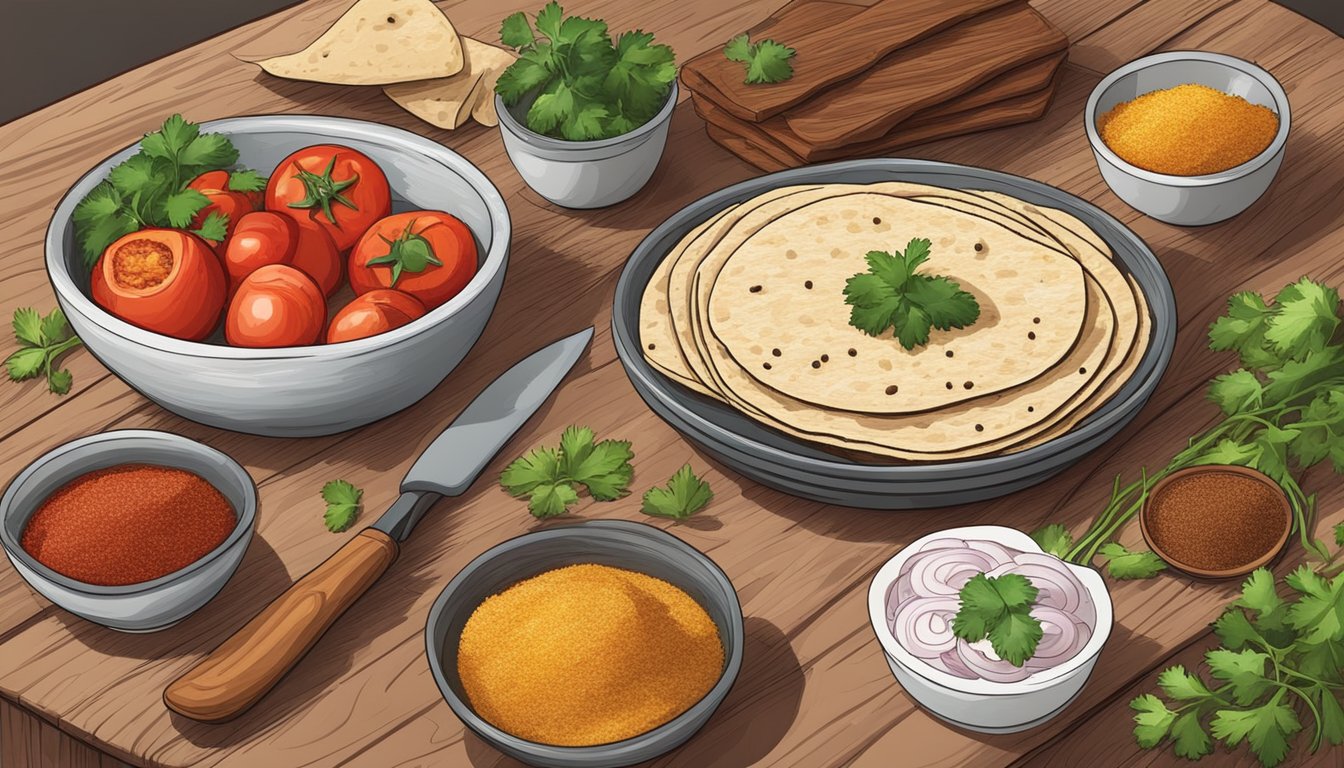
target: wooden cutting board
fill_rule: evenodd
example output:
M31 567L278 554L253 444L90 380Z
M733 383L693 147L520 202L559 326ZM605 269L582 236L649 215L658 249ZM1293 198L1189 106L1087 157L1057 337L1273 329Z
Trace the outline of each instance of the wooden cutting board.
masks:
M1011 3L1021 4L1021 0L881 0L842 20L830 19L801 34L781 36L776 40L795 49L794 76L785 82L773 84L746 84L743 64L726 60L719 45L686 62L682 70L683 81L692 91L716 92L716 101L740 119L758 121L774 116L803 101L830 85L858 75L888 54L981 13Z

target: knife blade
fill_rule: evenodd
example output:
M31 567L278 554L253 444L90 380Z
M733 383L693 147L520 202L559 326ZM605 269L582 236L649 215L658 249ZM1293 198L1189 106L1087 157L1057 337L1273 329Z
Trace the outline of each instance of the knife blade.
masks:
M165 689L164 702L169 709L188 718L205 722L222 722L233 719L256 703L306 654L332 624L391 566L399 551L398 542L405 540L425 513L440 497L462 495L498 452L551 395L582 354L594 333L592 327L549 345L510 368L487 386L423 452L402 480L400 496L381 517L294 584L212 652Z

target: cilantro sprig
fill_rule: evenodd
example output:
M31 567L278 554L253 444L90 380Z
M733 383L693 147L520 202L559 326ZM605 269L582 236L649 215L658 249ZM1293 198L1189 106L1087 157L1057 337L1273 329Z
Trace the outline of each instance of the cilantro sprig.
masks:
M643 497L641 510L644 514L681 520L688 518L705 507L714 498L709 484L695 474L690 464L686 463L670 479L665 487L654 487L647 491Z
M790 61L796 54L795 49L769 39L752 44L748 35L744 33L733 38L724 48L724 55L728 60L745 64L745 82L749 84L766 84L786 81L793 76L793 69Z
M553 0L535 15L535 31L523 12L513 13L502 22L500 37L504 45L518 50L519 58L501 74L494 88L507 106L514 106L533 93L537 94L525 117L528 128L540 134L575 141L597 140L625 134L648 122L664 106L676 71L674 52L669 46L653 43L654 36L641 30L627 31L613 42L605 21L565 15L561 6Z
M1120 580L1127 580L1152 578L1166 568L1166 563L1156 554L1149 550L1131 550L1116 542L1111 542L1102 547L1097 554L1106 559L1107 570L1111 577Z
M1234 750L1244 742L1264 767L1271 768L1284 761L1303 725L1299 713L1311 718L1310 751L1314 753L1324 744L1344 745L1344 710L1340 698L1344 688L1344 574L1329 578L1303 564L1283 579L1289 598L1280 597L1272 572L1260 567L1243 582L1241 596L1228 606L1212 626L1221 646L1205 653L1204 662L1212 682L1178 664L1159 674L1157 684L1165 699L1153 694L1143 694L1129 702L1134 714L1136 742L1147 750L1169 742L1175 755L1194 761L1212 753L1214 739Z
M81 344L80 338L74 335L63 312L57 307L43 317L35 309L24 307L15 310L12 321L13 335L21 347L4 361L10 381L21 381L45 375L49 391L58 395L68 394L74 378L70 371L56 366L59 357Z
M1039 620L1029 614L1039 592L1027 578L1019 574L1007 573L995 578L980 573L968 580L959 593L960 607L951 624L954 635L971 643L988 638L996 656L1020 668L1034 653L1043 635L1043 629Z
M558 448L542 447L533 450L511 463L501 474L500 485L512 496L529 498L528 510L536 517L545 518L563 515L570 506L578 502L580 488L586 489L592 498L599 501L612 501L627 495L634 470L629 461L634 457L629 442L609 439L596 442L594 432L586 427L572 426L563 431Z
M908 350L928 343L932 329L946 330L967 327L979 319L980 307L974 296L948 277L915 273L930 258L931 240L916 238L909 241L904 251L895 255L882 251L869 251L866 257L868 271L849 278L844 289L845 301L851 308L850 324L869 335L880 336L890 328L903 347Z
M327 506L324 515L324 523L330 532L336 533L343 532L353 525L362 507L363 490L346 481L339 479L325 483L320 493Z

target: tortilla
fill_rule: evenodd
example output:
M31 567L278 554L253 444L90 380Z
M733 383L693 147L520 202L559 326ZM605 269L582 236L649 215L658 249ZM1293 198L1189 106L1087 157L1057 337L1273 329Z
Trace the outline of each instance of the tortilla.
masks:
M429 0L358 0L325 32L301 51L255 62L270 74L291 79L345 85L381 85L454 76L464 68L463 45L448 18Z
M1085 313L1082 267L1070 256L1027 240L1008 229L955 209L882 193L884 185L875 185L876 191L830 197L790 210L749 237L719 264L704 263L700 278L716 273L708 309L709 329L736 363L762 384L794 399L830 408L871 414L921 412L999 392L1029 382L1060 361L1077 342ZM866 270L865 252L901 248L913 236L933 240L931 257L919 271L947 276L977 298L981 316L964 330L933 331L927 345L906 351L888 331L875 338L852 326L844 292L847 279Z
M462 36L463 64L461 71L451 77L392 84L383 88L385 94L405 110L440 128L455 129L472 116L480 125L497 126L498 120L494 106L494 87L501 73L516 60L516 56L509 51Z

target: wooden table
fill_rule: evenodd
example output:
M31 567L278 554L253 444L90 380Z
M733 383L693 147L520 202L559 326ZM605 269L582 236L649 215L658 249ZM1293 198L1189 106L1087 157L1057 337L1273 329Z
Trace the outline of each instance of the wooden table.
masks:
M33 383L0 385L0 475L9 478L40 453L75 437L113 428L152 427L181 433L227 451L245 465L261 489L257 536L236 576L212 603L175 628L145 636L120 635L76 618L34 596L11 568L0 569L0 758L5 765L286 766L497 766L511 763L461 727L434 687L424 656L422 633L428 606L452 575L484 548L540 525L491 481L507 460L576 422L634 441L638 488L661 482L686 460L707 473L717 499L698 519L671 530L715 559L735 581L746 616L745 666L727 701L700 735L656 765L1142 765L1175 763L1168 753L1139 751L1132 740L1127 700L1154 687L1154 671L1174 662L1193 664L1211 641L1207 626L1236 588L1173 577L1112 584L1117 624L1089 685L1067 712L1039 729L1004 737L951 730L918 709L894 682L868 626L864 599L873 570L907 541L945 526L993 521L1025 529L1060 520L1079 532L1104 503L1115 474L1161 463L1215 416L1202 387L1231 361L1206 349L1204 331L1235 289L1274 290L1303 274L1344 285L1344 131L1344 40L1264 0L1038 0L1037 7L1074 41L1062 87L1047 115L1037 123L919 147L908 154L990 167L1039 179L1095 202L1132 227L1159 255L1175 286L1182 321L1173 363L1150 405L1116 439L1049 483L998 501L936 511L896 513L828 507L767 490L714 464L650 412L635 394L615 357L608 330L613 287L626 256L652 226L700 195L758 173L710 142L688 104L678 106L662 167L645 190L625 205L579 213L550 206L526 188L506 159L495 130L437 131L403 112L374 88L346 88L275 80L230 55L283 52L315 36L349 4L348 0L313 0L122 75L0 129L0 316L24 305L54 306L42 264L42 235L56 200L88 167L177 111L197 120L258 113L326 113L384 122L430 136L476 162L505 194L515 223L512 262L502 298L484 337L457 371L415 409L349 434L299 441L230 434L184 421L147 402L81 350L69 357L75 389L59 398ZM320 485L340 476L364 488L368 510L385 508L417 453L491 377L543 342L590 324L598 333L585 361L464 498L442 503L424 520L392 569L261 704L236 721L210 727L170 715L159 699L165 685L353 534L331 535L321 525ZM1182 230L1136 214L1108 191L1097 172L1080 123L1085 97L1104 72L1152 50L1185 48L1226 52L1256 61L1282 80L1293 103L1294 123L1283 171L1266 197L1230 223ZM774 10L781 2L575 0L570 4L621 29L642 25L673 46L682 59L719 44ZM539 0L465 0L443 4L462 33L492 40L505 13L539 6ZM1320 490L1321 528L1344 519L1344 484L1324 471L1305 483ZM576 517L644 519L632 500L580 507ZM1253 764L1243 750L1210 764ZM1317 755L1314 765L1338 765L1339 751ZM1301 559L1296 546L1276 568L1281 572Z

